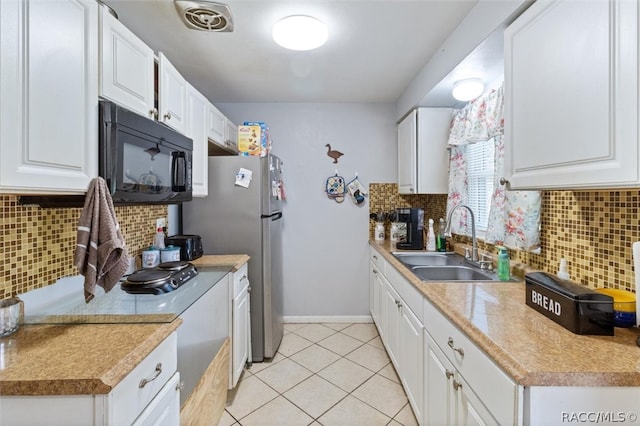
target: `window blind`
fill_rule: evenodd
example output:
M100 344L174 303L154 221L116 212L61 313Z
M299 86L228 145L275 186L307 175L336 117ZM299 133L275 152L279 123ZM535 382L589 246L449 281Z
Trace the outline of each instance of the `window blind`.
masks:
M468 195L467 203L474 213L476 222L476 230L483 232L487 230L491 202L491 198L494 188L494 175L495 171L494 162L494 149L495 145L493 138L486 141L478 142L467 145L467 173ZM468 231L470 232L470 223L467 223Z

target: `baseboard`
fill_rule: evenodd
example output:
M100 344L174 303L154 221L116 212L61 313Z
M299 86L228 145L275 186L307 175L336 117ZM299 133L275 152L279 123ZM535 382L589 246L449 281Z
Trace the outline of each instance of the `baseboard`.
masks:
M373 323L372 319L370 315L359 315L357 316L283 316L283 323Z

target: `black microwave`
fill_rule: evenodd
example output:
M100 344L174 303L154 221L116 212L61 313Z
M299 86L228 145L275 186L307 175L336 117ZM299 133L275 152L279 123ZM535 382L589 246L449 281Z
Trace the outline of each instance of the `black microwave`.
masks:
M128 110L110 101L100 100L99 105L99 175L105 179L110 190L114 204L174 204L192 200L192 159L193 143L191 139L158 122Z

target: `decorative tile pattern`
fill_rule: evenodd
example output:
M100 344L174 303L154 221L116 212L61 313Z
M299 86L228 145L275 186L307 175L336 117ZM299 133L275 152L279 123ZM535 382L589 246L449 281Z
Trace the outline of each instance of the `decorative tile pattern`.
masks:
M73 254L76 242L76 226L82 208L41 208L37 206L24 206L18 203L18 197L14 195L0 195L0 233L1 237L0 250L0 299L6 298L54 283L59 278L71 275L77 275L77 270L73 264ZM155 222L158 217L167 217L167 206L160 206L124 206L115 208L117 217L123 233L130 256L136 256L153 241Z
M541 253L537 254L508 250L513 264L522 263L536 269L555 274L558 269L560 257L564 257L567 261L572 280L592 288L607 287L635 291L635 281L633 268L632 243L640 240L640 222L638 214L640 209L640 195L637 190L602 191L542 191L541 241ZM406 196L397 194L397 184L375 183L369 185L370 211L389 211L397 207L420 207L425 209L425 218L444 218L446 207L446 195L418 195ZM481 242L479 246L481 251L496 253L495 247ZM455 236L455 242L470 242L469 238ZM373 238L374 222L370 221L370 238Z

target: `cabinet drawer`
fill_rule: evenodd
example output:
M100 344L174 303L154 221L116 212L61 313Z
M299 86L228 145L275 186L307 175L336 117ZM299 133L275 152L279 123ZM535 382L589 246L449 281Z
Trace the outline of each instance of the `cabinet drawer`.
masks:
M233 298L237 297L243 289L245 289L248 284L249 286L248 273L248 264L246 263L237 271L233 273Z
M425 328L445 355L460 373L471 388L479 397L500 424L510 424L514 422L516 412L517 396L517 385L481 350L460 330L455 326L429 302L425 298L424 303L424 320Z
M370 247L370 261L378 270L380 272L384 275L386 275L386 262L383 256L376 250L372 247Z
M423 303L424 297L422 293L399 272L395 267L388 265L386 273L386 277L391 285L392 285L404 302L413 312L420 322L423 322Z
M116 425L131 424L159 392L176 371L177 367L177 333L175 331L159 345L114 388L111 394L113 406L118 408L112 411L113 421L109 423ZM144 386L142 380L147 380Z

